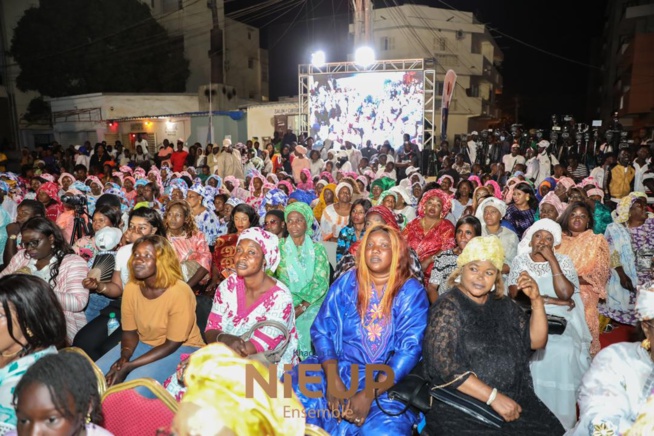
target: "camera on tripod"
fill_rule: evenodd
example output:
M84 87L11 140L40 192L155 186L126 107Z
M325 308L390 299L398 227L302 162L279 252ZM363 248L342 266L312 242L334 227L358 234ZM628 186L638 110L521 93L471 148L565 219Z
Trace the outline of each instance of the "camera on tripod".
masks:
M87 206L87 197L82 194L72 194L66 193L61 196L61 201L69 206L73 206L77 207L82 206Z

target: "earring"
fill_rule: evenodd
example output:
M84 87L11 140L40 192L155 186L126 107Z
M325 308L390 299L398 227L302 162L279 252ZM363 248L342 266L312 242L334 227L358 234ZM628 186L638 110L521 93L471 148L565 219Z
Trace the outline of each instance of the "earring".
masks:
M651 343L649 339L644 339L641 343L641 347L647 351L650 351L651 347Z
M26 329L26 333L28 336L29 337L33 337L34 334L33 333L29 327L27 328Z
M85 424L87 424L87 425L91 423L91 417L90 413L88 414L87 415L85 419Z

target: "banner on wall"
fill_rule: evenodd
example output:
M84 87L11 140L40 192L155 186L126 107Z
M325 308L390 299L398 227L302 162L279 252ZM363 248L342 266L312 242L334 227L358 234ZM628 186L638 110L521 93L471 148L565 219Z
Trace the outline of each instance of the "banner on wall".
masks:
M454 89L456 82L457 76L453 69L449 69L446 73L443 84L443 89L441 109L441 140L446 140L447 136L447 123L449 112L449 108L453 95Z

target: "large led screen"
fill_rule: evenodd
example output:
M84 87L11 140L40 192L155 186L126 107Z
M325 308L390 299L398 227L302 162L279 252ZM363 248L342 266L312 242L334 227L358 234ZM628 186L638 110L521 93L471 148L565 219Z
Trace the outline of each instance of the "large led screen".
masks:
M347 140L362 146L370 139L374 145L382 145L387 139L396 150L403 143L403 134L408 133L412 141L422 147L423 139L423 115L424 91L423 72L418 71L348 73L328 75L316 75L312 77L309 102L310 108L309 122L310 134L319 146L328 138L338 144L342 144Z

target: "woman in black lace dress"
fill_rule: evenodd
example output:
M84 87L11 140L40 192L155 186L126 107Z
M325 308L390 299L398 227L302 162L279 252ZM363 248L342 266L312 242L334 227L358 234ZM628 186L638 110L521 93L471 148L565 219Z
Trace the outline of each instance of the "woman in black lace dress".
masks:
M500 272L505 258L500 240L495 235L471 239L457 260L457 268L451 275L447 285L452 289L439 297L432 307L423 345L424 376L435 385L449 384L461 392L488 404L506 421L500 429L491 428L458 410L435 400L427 417L427 431L429 436L444 435L561 435L565 432L558 420L535 395L529 368L529 357L532 350L543 348L547 341L547 321L543 301L535 281L524 271L519 278L519 287L531 300L532 314L530 320L512 299L504 296L504 286Z

